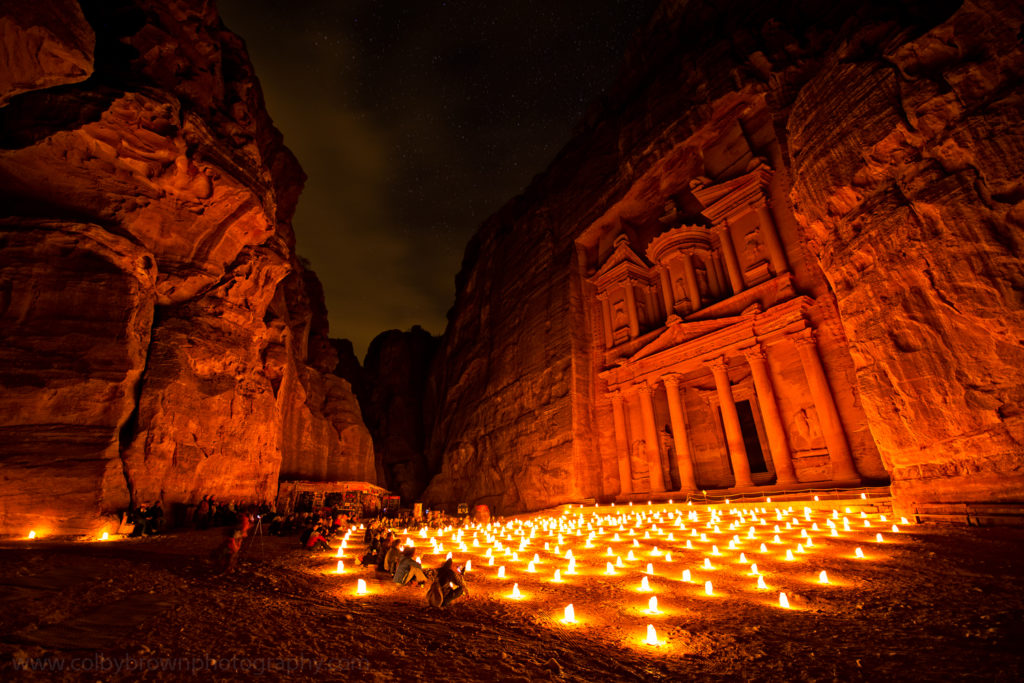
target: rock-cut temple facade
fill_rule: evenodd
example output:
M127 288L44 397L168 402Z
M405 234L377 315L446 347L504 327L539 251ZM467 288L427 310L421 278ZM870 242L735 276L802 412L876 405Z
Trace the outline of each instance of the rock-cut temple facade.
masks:
M595 409L606 496L715 489L745 490L757 487L843 486L885 477L877 451L865 432L865 418L851 387L849 351L820 270L808 267L784 203L773 197L773 171L764 159L750 156L750 168L730 177L692 179L683 191L692 213L681 210L677 196L665 196L663 215L634 226L624 220L598 221L577 240L586 269L595 271L586 279L585 303L592 334L597 382Z

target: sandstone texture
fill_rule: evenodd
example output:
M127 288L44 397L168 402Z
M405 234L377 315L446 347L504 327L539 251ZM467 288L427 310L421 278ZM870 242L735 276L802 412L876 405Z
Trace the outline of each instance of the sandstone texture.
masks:
M771 462L752 486L891 480L898 507L908 511L919 503L1017 501L1024 497L1020 408L1022 387L1021 246L1022 194L1021 3L989 0L930 3L768 3L739 0L730 3L664 2L637 40L620 78L582 123L576 136L534 184L485 223L467 248L453 309L424 394L427 469L438 471L424 494L429 503L485 503L504 513L570 501L686 490L683 452L688 452L697 487L750 489L737 468L758 442ZM729 395L753 406L753 422L732 428L723 406ZM678 236L678 252L657 246Z
M0 532L23 533L30 525L53 533L97 530L101 517L133 503L162 501L166 510L211 494L222 500L256 501L275 497L278 477L376 479L371 440L348 382L332 374L337 361L328 333L320 284L295 255L291 219L305 177L265 112L258 84L240 39L225 28L208 1L45 2L2 4L0 103L0 331L2 341Z

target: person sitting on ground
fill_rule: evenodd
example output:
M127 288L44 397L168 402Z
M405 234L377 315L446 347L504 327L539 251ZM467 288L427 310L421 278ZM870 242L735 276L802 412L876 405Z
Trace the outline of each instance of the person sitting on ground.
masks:
M164 514L159 500L156 500L146 513L147 525L146 534L151 535L159 533L163 525L164 519Z
M384 571L394 575L398 563L402 556L402 550L400 546L401 541L397 538L394 538L386 553L383 564Z
M453 560L449 557L444 564L438 569L435 580L440 586L442 601L439 607L445 607L464 595L468 596L468 590L461 570L453 567Z
M397 565L394 576L394 582L401 585L408 585L416 581L419 587L423 587L426 583L427 577L422 568L421 564L414 559L415 547L411 546L407 546L402 551L402 556Z
M317 527L310 535L305 544L306 549L311 551L322 550L329 550L330 548L323 531L322 527Z

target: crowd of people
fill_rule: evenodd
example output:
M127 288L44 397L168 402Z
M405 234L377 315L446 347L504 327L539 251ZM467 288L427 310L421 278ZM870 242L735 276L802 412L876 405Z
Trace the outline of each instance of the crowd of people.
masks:
M368 550L361 560L362 566L374 566L377 571L391 576L394 583L405 586L417 586L421 588L430 583L427 593L427 601L435 607L446 607L459 598L468 594L463 568L455 568L451 558L447 559L444 564L436 569L424 569L421 563L415 559L416 549L413 545L403 545L386 520L379 519L366 525L364 540L368 545Z

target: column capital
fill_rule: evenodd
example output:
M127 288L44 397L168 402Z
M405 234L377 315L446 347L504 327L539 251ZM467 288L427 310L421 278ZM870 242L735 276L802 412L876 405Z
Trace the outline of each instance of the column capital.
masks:
M608 397L614 402L621 401L624 399L623 392L618 389L612 389L607 392Z
M792 337L796 344L802 346L812 346L816 344L816 335L813 329L809 327L807 327L793 334Z
M756 211L763 209L770 209L771 205L770 198L763 196L762 197L751 202L750 202L749 206L751 210Z
M650 395L652 392L652 387L646 380L642 380L634 384L633 387L636 391L643 395Z
M595 295L598 300L604 301L609 299L609 293L605 290L599 290Z
M748 361L755 361L766 362L766 354L760 343L755 343L754 345L740 350Z
M680 374L676 373L669 373L661 377L661 381L665 384L665 386L671 389L677 389L680 383L682 378Z
M723 373L727 371L727 362L725 356L721 356L704 361L705 365L714 373L723 372Z

